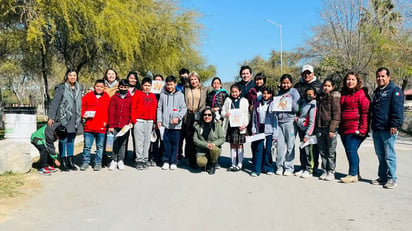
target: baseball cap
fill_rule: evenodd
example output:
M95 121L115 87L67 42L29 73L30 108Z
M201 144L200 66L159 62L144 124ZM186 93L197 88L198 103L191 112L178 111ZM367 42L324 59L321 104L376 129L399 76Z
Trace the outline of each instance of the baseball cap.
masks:
M309 65L310 64L307 64L303 65L301 73L305 72L306 71L310 71L311 73L315 72L313 70L313 66Z

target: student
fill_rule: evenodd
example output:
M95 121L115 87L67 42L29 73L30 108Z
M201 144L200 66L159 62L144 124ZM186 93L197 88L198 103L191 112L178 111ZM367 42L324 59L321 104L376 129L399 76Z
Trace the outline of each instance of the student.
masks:
M67 131L65 127L60 125L60 123L55 123L51 126L45 125L36 131L31 135L31 142L38 150L40 154L40 158L38 162L39 167L38 172L43 175L49 175L57 171L53 166L48 164L53 160L56 165L60 165L57 159L57 155L55 151L54 142L58 139L65 139L67 135Z
M223 122L224 131L227 130L226 141L230 143L231 147L231 156L232 164L228 171L237 171L241 170L242 166L243 159L244 153L243 144L246 140L246 128L249 122L249 108L248 102L246 98L241 97L241 89L239 85L235 84L231 86L230 93L230 97L226 98L222 111L222 117L224 117L224 124ZM238 127L232 127L230 123L231 109L240 109L241 125Z
M157 107L157 125L159 129L164 129L163 140L164 144L163 161L162 169L165 170L169 169L174 170L178 167L176 165L179 146L180 136L182 125L182 120L185 115L187 110L186 105L184 100L184 96L182 92L176 90L176 77L172 76L168 76L166 79L166 83L165 90L161 95Z
M297 125L299 130L299 137L301 142L306 143L311 137L314 133L316 113L317 108L316 105L316 91L313 87L309 86L305 92L306 96L305 100L302 100L302 104L300 110L299 117L296 118ZM295 173L295 175L304 178L312 177L314 165L314 158L312 144L310 144L300 149L300 154L301 170Z
M80 170L85 171L89 167L90 161L90 155L91 147L96 139L96 156L94 162L95 163L94 168L95 171L100 171L102 167L102 158L104 143L108 120L108 109L110 101L110 97L104 90L105 87L104 82L105 81L100 79L95 81L94 87L94 91L87 94L82 98L81 116L86 120L84 130L84 138L83 161Z
M110 99L109 109L109 113L108 132L113 134L115 138L113 145L113 151L112 160L109 167L109 170L114 170L117 168L120 170L124 170L125 166L124 165L125 154L127 151L127 141L130 132L128 131L124 135L116 137L117 135L126 125L132 126L131 111L132 97L128 89L128 82L125 78L119 81L119 89L117 93Z
M280 79L280 85L279 96L286 97L290 97L292 102L292 107L290 112L277 112L278 123L279 129L279 136L277 144L278 146L277 150L278 150L276 161L276 175L281 175L288 176L293 175L294 169L295 147L295 142L296 138L297 128L295 120L296 114L299 108L298 101L300 100L300 96L297 90L292 87L293 80L291 74L283 74Z
M273 110L272 99L273 101L273 88L265 86L261 87L262 98L256 102L253 106L252 127L252 135L265 133L265 139L260 140L256 141L254 153L255 158L253 164L253 170L251 174L252 178L253 177L259 176L262 170L269 175L273 175L274 171L272 160L272 155L271 151L272 147L272 142L276 140L278 136L277 119L276 114Z
M149 77L145 77L142 81L142 91L137 91L133 97L131 113L132 121L134 124L134 130L133 130L135 138L136 162L136 169L141 170L150 166L148 160L149 157L150 139L154 122L156 120L156 116L157 102L156 97L152 92L151 94L152 81Z
M332 79L325 79L323 83L323 91L319 94L317 102L318 113L316 115L316 135L318 143L318 147L322 160L322 168L324 172L322 174L319 178L321 180L325 180L330 181L335 179L334 175L336 164L336 157L337 133L340 121L341 112L340 107L340 98L341 96L339 92L334 90L335 85Z
M162 159L163 147L163 143L159 130L155 125L152 132L155 132L156 136L156 140L155 141L151 141L151 143L149 151L149 161L151 166L154 167L159 164L160 166ZM154 80L157 81L164 81L163 75L157 74L155 75L154 76ZM160 93L158 94L154 93L157 101L158 102L160 97ZM157 124L157 121L155 121L155 124ZM165 88L162 88L162 92L163 90Z

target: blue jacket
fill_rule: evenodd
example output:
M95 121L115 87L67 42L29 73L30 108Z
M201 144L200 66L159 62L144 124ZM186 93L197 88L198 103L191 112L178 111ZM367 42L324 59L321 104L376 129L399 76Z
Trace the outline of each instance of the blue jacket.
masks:
M392 128L397 128L398 130L402 127L404 111L404 97L402 92L400 88L395 85L391 80L390 82L386 87L382 89L378 87L374 92L373 96L372 105L372 131L388 131Z

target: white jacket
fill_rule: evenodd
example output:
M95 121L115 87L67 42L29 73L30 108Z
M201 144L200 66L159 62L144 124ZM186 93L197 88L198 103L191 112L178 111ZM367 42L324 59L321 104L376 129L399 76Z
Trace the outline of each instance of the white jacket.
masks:
M249 117L249 109L248 111L249 105L247 99L242 97L240 100L240 104L239 108L241 109L242 113L242 126L246 127L245 128L245 129L239 132L242 134L246 134L247 126L249 122L250 118ZM223 124L223 126L222 126L225 132L227 132L229 122L229 118L225 117L226 114L230 112L231 107L232 103L232 99L229 97L228 96L225 100L221 113L221 115L224 119Z

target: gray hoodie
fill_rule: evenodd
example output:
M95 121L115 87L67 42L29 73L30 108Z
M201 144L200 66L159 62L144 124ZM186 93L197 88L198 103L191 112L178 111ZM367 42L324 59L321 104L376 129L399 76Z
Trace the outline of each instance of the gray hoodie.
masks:
M182 120L185 115L187 111L183 93L180 91L176 91L172 93L168 92L169 91L164 91L160 96L157 107L157 122L161 122L163 127L170 129L181 129L182 125ZM171 119L176 117L179 118L179 123L175 125L171 124Z

